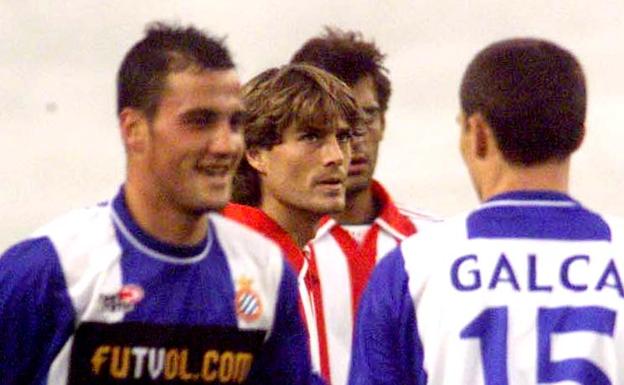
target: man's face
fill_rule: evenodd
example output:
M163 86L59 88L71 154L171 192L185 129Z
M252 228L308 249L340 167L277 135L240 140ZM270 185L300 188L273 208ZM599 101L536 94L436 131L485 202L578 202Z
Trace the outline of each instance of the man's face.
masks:
M149 126L143 160L144 174L150 181L162 203L173 206L181 211L201 214L209 210L217 210L224 206L230 199L233 175L242 155L244 144L240 122L243 110L240 93L240 83L235 70L200 70L192 68L181 72L170 73L167 77L165 89L161 97L158 109Z
M262 169L260 170L263 196L263 204L268 200L272 200L280 205L321 215L339 212L345 208L345 181L351 153L350 140L350 128L344 119L335 119L334 121L316 125L302 126L293 123L282 132L282 142L273 146L270 150L260 149L258 153Z
M352 91L357 102L364 112L367 129L365 134L361 136L355 136L352 141L352 159L349 167L347 183L347 195L352 194L366 189L370 186L377 160L379 144L383 136L384 124L383 115L379 105L376 89L372 76L367 75L354 84Z

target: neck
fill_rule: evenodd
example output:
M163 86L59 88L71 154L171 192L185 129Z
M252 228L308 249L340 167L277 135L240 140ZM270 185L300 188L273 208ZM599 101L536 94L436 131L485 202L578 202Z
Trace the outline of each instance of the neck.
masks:
M157 239L170 244L182 246L192 246L201 242L206 236L208 225L207 215L188 214L173 206L164 199L159 199L158 195L151 189L144 188L138 183L134 183L129 179L125 186L125 198L128 209L135 222L147 233Z
M481 193L482 200L486 200L496 195L510 191L527 190L547 190L568 193L569 187L569 173L570 159L562 161L554 161L534 166L526 167L506 164L499 169L498 177L489 184L483 187Z
M314 237L317 224L322 216L312 212L284 205L280 202L274 199L263 199L259 208L284 229L288 233L299 248L302 248Z
M371 184L366 189L350 194L347 191L346 204L345 210L333 216L336 221L341 224L352 225L372 223L377 216L379 211L374 198Z

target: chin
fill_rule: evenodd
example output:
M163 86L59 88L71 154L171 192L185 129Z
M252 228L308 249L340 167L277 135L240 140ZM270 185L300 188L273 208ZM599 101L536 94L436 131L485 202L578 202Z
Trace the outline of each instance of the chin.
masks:
M229 197L228 199L214 199L201 202L198 202L191 207L189 211L190 211L195 215L200 216L205 214L211 211L219 211L223 209L229 201Z
M336 214L342 212L345 208L345 202L344 200L340 200L338 201L328 202L318 205L316 212L322 215L327 215Z
M370 187L372 180L368 178L360 177L353 177L353 179L348 178L346 185L346 195L351 196L366 190Z

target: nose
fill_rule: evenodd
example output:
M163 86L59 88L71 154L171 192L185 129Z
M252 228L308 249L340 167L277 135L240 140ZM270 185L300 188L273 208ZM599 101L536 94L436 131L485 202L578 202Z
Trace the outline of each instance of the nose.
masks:
M238 151L242 151L242 134L234 130L229 120L224 120L216 126L210 140L210 149L212 153L217 154L229 155Z
M323 156L324 164L328 166L331 165L345 165L350 162L351 154L351 145L347 142L341 143L336 136L331 136L325 144L323 148Z

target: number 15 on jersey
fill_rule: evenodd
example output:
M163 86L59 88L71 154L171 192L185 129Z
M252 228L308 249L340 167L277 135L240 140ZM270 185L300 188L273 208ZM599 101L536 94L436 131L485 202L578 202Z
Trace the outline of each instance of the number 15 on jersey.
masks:
M576 332L588 332L606 336L613 337L615 328L616 312L608 308L595 306L542 308L538 308L536 316L537 334L536 348L537 364L536 383L544 384L571 381L584 385L612 385L613 383L599 367L586 358L581 357L555 361L551 358L551 348L554 336L565 333ZM490 385L509 385L508 372L508 327L509 323L508 306L487 308L462 329L459 335L463 339L479 339L485 384Z

